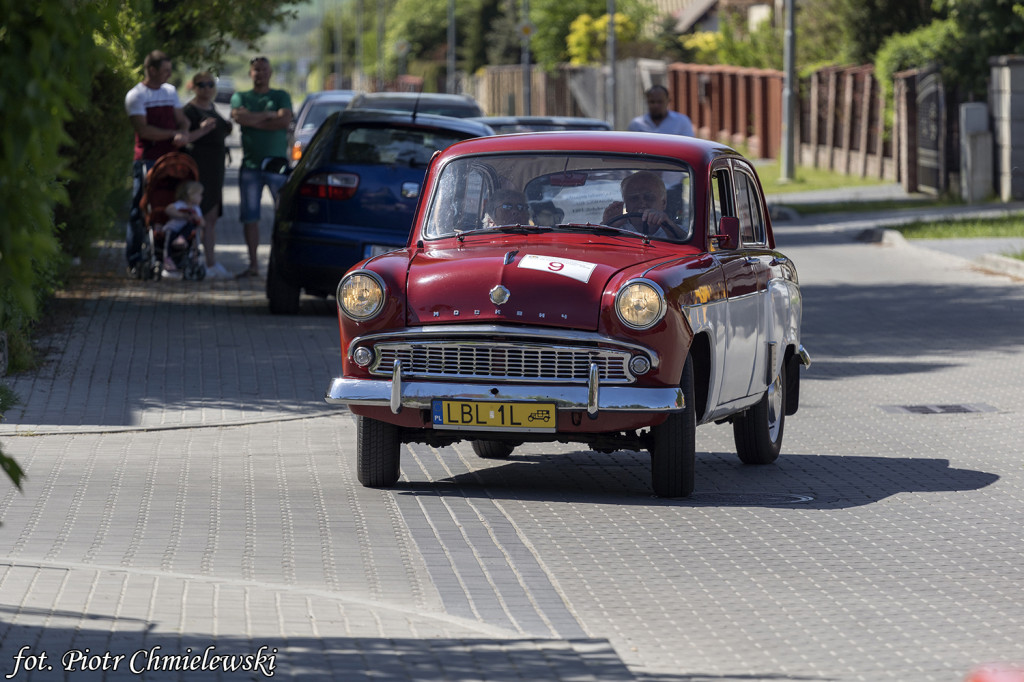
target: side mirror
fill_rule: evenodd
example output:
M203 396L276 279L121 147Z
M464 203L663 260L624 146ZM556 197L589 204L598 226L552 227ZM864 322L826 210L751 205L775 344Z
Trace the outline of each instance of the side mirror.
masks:
M282 174L286 174L290 171L287 157L265 157L261 164L261 170L266 172Z
M718 248L728 250L737 248L739 244L740 226L738 218L733 216L723 216L720 220L718 230L718 234L712 235L713 239L717 240L717 244Z

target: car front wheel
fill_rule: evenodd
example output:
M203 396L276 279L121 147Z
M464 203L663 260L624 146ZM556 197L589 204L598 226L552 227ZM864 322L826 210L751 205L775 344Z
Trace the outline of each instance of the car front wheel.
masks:
M399 435L399 427L394 425L365 417L357 416L357 474L359 482L365 487L378 488L392 487L398 480L400 472L400 453L401 441Z
M658 497L688 497L694 490L696 412L694 396L694 378L692 357L687 357L684 367L681 383L685 405L683 411L671 413L663 424L652 427L650 448L652 487Z
M780 454L785 422L785 364L783 364L779 374L767 389L759 402L734 418L733 425L734 440L739 458L744 464L761 465L773 463Z
M486 459L506 459L512 454L515 446L499 441L475 440L471 442L472 450L480 457Z

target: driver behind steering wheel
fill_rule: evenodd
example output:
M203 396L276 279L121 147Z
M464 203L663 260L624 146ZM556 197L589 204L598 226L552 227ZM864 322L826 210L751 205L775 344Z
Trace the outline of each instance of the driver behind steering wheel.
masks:
M614 201L605 209L601 223L617 225L634 231L653 235L660 231L671 237L676 224L665 211L667 204L667 192L663 181L658 175L650 171L639 171L624 178L620 185L623 201ZM629 214L636 214L625 218L621 217Z

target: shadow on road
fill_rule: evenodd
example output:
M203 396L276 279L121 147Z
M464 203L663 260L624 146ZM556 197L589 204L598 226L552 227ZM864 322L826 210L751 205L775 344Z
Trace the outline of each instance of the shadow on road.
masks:
M517 455L486 468L427 483L419 482L399 483L394 491L401 494L428 495L619 505L698 507L710 506L791 508L825 510L849 508L878 502L896 494L976 490L995 483L1000 476L982 471L951 468L947 459L827 455L783 455L773 466L743 466L733 453L698 453L695 492L690 498L666 499L654 497L650 490L649 458L644 453L622 452L606 454L583 451L553 455Z

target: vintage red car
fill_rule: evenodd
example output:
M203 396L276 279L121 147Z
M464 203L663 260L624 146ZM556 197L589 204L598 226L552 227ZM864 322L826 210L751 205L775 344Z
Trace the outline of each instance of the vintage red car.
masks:
M779 455L786 416L798 411L800 367L811 362L800 341L802 302L795 265L776 248L762 189L753 165L729 147L700 139L641 133L552 132L497 136L455 143L432 160L407 247L360 262L345 274L337 290L343 373L329 385L326 401L349 407L358 420L357 465L359 480L368 487L390 487L399 480L401 443L418 442L441 446L468 439L479 456L504 459L522 442L581 442L600 452L649 450L653 492L663 497L685 497L693 491L697 424L732 421L739 460L749 464L771 464Z

